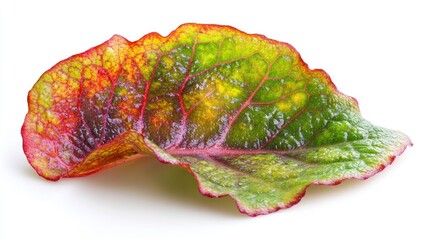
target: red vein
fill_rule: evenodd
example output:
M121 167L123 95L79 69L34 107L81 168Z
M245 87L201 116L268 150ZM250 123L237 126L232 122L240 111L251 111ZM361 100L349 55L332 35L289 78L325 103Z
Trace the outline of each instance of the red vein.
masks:
M220 135L220 136L215 142L214 146L218 147L223 144L229 131L232 127L238 117L243 111L245 109L250 105L254 97L259 90L263 85L268 78L269 73L272 65L280 56L277 56L277 57L273 62L268 65L265 75L260 82L256 88L254 89L246 100L234 114L228 117L229 118L227 126L224 129Z
M190 107L186 113L186 115L188 115L192 113L195 109L198 106L206 99L214 93L214 90L213 90L209 92L196 102L195 104Z
M148 99L148 95L150 90L151 83L157 71L161 57L164 55L160 54L157 59L156 64L155 62L154 68L149 79L145 81L145 88L142 100L142 106L140 111L140 115L137 124L137 132L140 134L142 134L143 126L143 120L147 104Z
M300 148L306 147L309 143L313 141L322 131L326 129L327 125L332 121L332 119L344 112L346 111L344 109L343 111L339 111L338 113L334 115L328 120L327 121L322 127L314 132L311 137L308 138ZM316 111L319 112L320 112L331 105L333 104L328 104L322 108Z
M83 78L81 77L80 81L79 92L77 107L78 107L81 117L82 123L85 129L88 133L92 139L94 145L97 147L99 146L99 143L95 141L95 137L92 132L87 123L83 112L81 107L83 99ZM82 67L81 75L82 77L83 75L84 67L83 69Z
M184 136L186 131L187 113L184 105L183 96L183 92L189 79L190 79L189 74L191 70L192 64L194 60L196 46L198 42L197 43L197 38L196 38L192 47L192 52L189 61L187 69L185 74L185 78L184 78L180 87L176 95L177 95L182 115L181 123L180 126L178 134L176 134L176 138L174 144L173 142L172 146L176 146L182 142Z
M308 104L308 100L307 99L305 106L293 116L284 123L267 141L261 147L261 148L265 148L266 146L267 145L274 140L281 131L288 125L302 114L305 112L306 112L306 108Z
M173 148L165 150L168 153L174 156L192 156L199 155L222 156L234 156L243 155L264 154L275 154L282 155L294 151L292 150L275 150L253 149L233 149L223 148L211 147L209 148Z
M102 117L102 130L99 141L99 145L104 142L106 130L107 120L109 113L110 110L112 106L114 95L115 88L117 87L118 79L119 75L122 70L122 63L119 67L117 75L112 79L109 74L106 69L103 68L103 70L105 70L101 73L106 74L103 72L106 71L107 72L107 76L112 83L112 86L110 90L108 103L107 104L107 108L105 112Z
M173 156L202 156L206 155L213 156L239 156L244 155L267 154L274 154L289 157L291 157L287 154L309 151L320 149L322 147L334 147L339 146L345 144L349 144L370 139L378 139L376 138L368 138L364 139L358 139L352 140L345 142L341 142L323 145L324 146L306 147L305 148L301 147L287 150L263 149L238 149L217 147L201 148L172 148L164 150L169 154Z

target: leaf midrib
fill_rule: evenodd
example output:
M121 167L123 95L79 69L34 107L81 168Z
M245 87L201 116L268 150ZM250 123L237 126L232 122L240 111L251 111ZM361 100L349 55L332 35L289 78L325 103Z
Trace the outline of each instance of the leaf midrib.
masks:
M349 144L353 142L363 141L368 140L373 140L377 138L366 138L362 139L350 140L346 142L342 142L324 145L322 146L308 147L304 147L286 150L264 149L238 149L217 147L201 148L170 148L164 150L169 154L175 156L191 156L200 155L221 156L235 156L244 155L267 154L271 154L284 155L289 153L293 153L306 151L318 149L322 148L339 146L343 144Z

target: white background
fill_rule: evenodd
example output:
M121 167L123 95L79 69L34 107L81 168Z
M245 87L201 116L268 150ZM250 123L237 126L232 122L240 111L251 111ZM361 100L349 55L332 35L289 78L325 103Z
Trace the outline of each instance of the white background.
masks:
M1 2L0 128L0 239L208 239L393 239L428 239L428 147L428 103L429 37L429 7L422 1L357 1L351 4L344 1L258 1L254 3L246 1L160 1L114 1L92 2L88 0L60 1L15 1ZM179 167L163 165L155 161L137 161L87 177L50 182L38 177L27 162L22 150L20 131L27 109L26 95L41 74L59 61L103 42L117 33L133 41L154 30L165 36L179 25L187 22L227 24L250 33L260 33L274 39L288 42L296 48L311 68L322 68L328 72L339 90L358 99L363 116L377 125L400 130L408 134L414 142L414 147L410 148L389 167L366 181L349 180L335 187L321 186L311 187L298 205L266 216L251 218L239 213L231 198L212 199L201 196L192 177Z

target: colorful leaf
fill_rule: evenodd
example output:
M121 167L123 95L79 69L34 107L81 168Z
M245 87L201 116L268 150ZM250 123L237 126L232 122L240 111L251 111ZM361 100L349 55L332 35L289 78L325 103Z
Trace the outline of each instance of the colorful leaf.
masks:
M200 191L205 195L215 197L229 195L236 201L241 212L251 215L266 214L297 203L311 184L336 184L349 178L365 179L386 167L412 143L403 133L374 126L362 118L355 100L339 92L323 70L310 70L293 47L288 44L269 39L260 35L249 35L231 27L211 25L185 24L166 37L152 32L134 43L116 35L101 45L62 61L43 74L28 95L29 109L22 130L25 154L39 175L51 180L67 177L84 176L138 157L156 156L162 162L181 166L189 170L198 181Z

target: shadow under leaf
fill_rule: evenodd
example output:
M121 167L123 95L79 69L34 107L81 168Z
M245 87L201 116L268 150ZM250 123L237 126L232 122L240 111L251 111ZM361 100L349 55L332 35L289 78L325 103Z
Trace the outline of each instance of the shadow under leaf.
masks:
M125 163L119 166L82 178L61 179L60 182L67 181L79 181L83 192L88 191L93 192L99 190L108 190L110 195L121 194L136 196L139 198L149 198L154 201L161 202L167 204L171 203L178 204L190 209L196 209L229 216L246 218L246 215L239 213L235 203L230 197L215 198L211 198L201 195L198 190L198 186L194 177L184 169L180 167L161 163L156 159L138 159L133 161ZM313 185L307 189L305 200L312 204L334 193L339 194L348 192L357 187L362 186L362 180L351 179L353 180L347 180L336 186ZM31 168L25 167L25 172L35 178L39 177Z
M217 213L221 213L237 217L245 216L239 212L233 200L229 197L217 198L211 198L204 196L199 193L197 183L193 176L184 169L180 167L161 163L155 159L138 159L110 169L85 177L84 179L68 179L73 181L80 180L85 187L94 188L107 188L112 189L120 194L136 195L142 198L149 197L155 201L160 202L172 202L181 205Z

